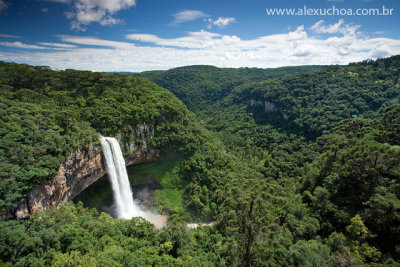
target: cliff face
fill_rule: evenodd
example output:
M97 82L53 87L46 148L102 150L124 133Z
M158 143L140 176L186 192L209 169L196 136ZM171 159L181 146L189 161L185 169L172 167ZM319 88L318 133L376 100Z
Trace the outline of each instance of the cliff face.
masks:
M88 149L75 151L69 155L67 159L62 163L58 170L58 174L50 181L44 183L31 190L28 194L26 200L20 204L14 214L17 219L26 218L36 210L39 209L45 209L50 207L54 207L72 198L106 173L102 160L101 146L97 145L90 145Z
M250 100L250 104L253 108L253 106L260 106L264 107L266 113L267 112L273 112L277 110L277 109L276 105L272 102L265 100L266 101L260 100L256 100L252 99Z
M88 148L72 152L61 164L58 170L58 174L53 179L38 186L29 192L25 201L20 204L13 214L18 219L27 218L35 211L39 209L47 209L51 207L56 207L60 204L72 199L96 181L107 173L103 160L101 146L91 144ZM121 147L127 148L128 155L125 158L126 166L157 160L161 156L158 150L148 148L145 144L140 147L136 147L133 141L129 144L120 142ZM146 143L146 138L153 138L150 133L151 127L143 127L142 125L135 128L135 136L141 140L142 144ZM149 131L150 134L144 134L144 131Z

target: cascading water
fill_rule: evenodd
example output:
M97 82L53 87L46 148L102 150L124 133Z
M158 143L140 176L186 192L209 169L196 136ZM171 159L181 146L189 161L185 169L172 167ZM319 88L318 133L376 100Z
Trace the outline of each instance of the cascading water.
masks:
M144 217L144 212L134 203L131 189L126 169L125 162L123 155L118 142L115 138L109 137L100 137L101 143L109 178L112 186L113 194L116 207L117 215L119 217L128 219L139 216Z

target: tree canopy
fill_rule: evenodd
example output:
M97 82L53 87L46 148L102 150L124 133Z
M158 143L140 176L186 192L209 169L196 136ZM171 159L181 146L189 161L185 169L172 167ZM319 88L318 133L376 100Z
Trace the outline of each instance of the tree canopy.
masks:
M147 145L178 155L171 160L153 164L158 180L169 188L162 193L173 195L173 201L164 194L165 206L178 203L179 208L170 208L167 227L159 230L141 218L121 219L69 202L56 209L36 212L29 220L0 222L0 264L47 266L350 266L400 266L400 94L399 85L400 55L389 58L353 63L346 66L309 66L272 69L222 69L210 66L194 66L130 75L85 72L72 70L54 71L44 67L5 63L0 63L0 121L0 207L3 211L15 207L30 188L53 177L60 161L74 149L86 147L90 142L97 142L98 133L113 135L121 134L127 140L134 138L131 132L136 125L143 123L154 125L155 133ZM211 226L188 229L186 222L213 222ZM156 172L158 168L172 171Z

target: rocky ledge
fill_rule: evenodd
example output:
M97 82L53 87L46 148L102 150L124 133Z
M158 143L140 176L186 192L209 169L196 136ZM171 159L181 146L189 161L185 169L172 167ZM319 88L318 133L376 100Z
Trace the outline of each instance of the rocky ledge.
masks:
M74 198L84 190L107 173L103 159L101 147L100 145L91 144L87 149L80 149L71 153L61 164L58 170L58 174L50 181L48 181L36 187L29 192L24 202L20 203L18 207L13 213L4 216L9 218L14 217L18 219L28 218L34 212L39 209L47 209L53 207L57 207L58 205ZM126 147L128 154L125 158L126 166L157 160L160 156L160 151L146 147L146 145L139 147L134 146L134 144L121 144L120 140L121 147Z
M15 218L20 219L27 218L35 211L39 209L47 209L51 207L56 207L60 204L72 199L88 187L107 173L103 161L101 149L100 145L90 145L88 149L75 151L62 163L58 170L58 174L53 179L38 186L29 192L25 201L20 204L14 213ZM127 165L132 165L157 160L160 154L157 150L145 148L139 148L125 158Z

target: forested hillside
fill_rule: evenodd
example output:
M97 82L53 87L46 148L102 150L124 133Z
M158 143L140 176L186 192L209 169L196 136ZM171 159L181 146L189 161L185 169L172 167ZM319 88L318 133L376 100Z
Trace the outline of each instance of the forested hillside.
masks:
M53 71L45 67L37 67L8 63L0 63L1 111L1 145L0 162L1 166L0 205L0 212L15 208L32 187L52 178L56 173L61 161L72 151L86 146L91 142L98 142L98 134L111 135L122 133L124 139L133 139L132 130L135 125L141 123L155 124L155 130L159 139L155 138L151 146L174 146L180 140L172 140L175 132L179 127L186 128L182 125L192 125L192 118L183 104L175 99L171 93L144 79L120 75L112 75L71 70L61 71ZM166 123L171 130L166 130Z
M0 261L18 266L323 266L400 266L400 90L399 86L400 56L395 57L340 66L320 67L316 66L269 69L221 69L209 66L188 66L167 71L145 72L134 76L74 71L54 71L44 68L2 62L0 70L1 101L0 154L0 192L2 209L12 209L32 186L52 177L62 159L71 151L97 141L98 133L114 136L120 133L128 140L134 126L141 123L155 124L155 133L148 145L178 155L173 180L169 193L183 196L178 210L171 207L167 226L160 230L141 219L115 219L106 214L69 202L60 208L36 212L29 220L19 221L11 220L0 223ZM186 223L193 222L213 222L212 226L188 229ZM144 77L152 79L158 86Z
M248 68L219 68L212 66L207 66L199 65L197 66L180 67L166 71L150 71L140 73L140 76L149 78L160 86L170 90L181 100L182 100L189 109L197 113L207 108L211 105L227 96L236 86L250 82L263 81L269 79L283 77L286 75L301 72L306 72L323 68L326 66L311 66L289 67L284 67L272 69Z
M275 104L277 119L276 125L286 131L298 132L311 140L338 125L340 120L354 116L369 118L377 118L390 105L399 102L400 92L399 93L400 56L391 58L378 60L374 62L364 62L350 65L344 68L334 66L317 72L293 75L280 79L275 79L257 83L250 83L234 89L233 95L233 102L241 102L253 99L262 99ZM258 113L257 119L262 123L263 115ZM266 119L263 123L270 121Z
M398 187L400 183L399 169L400 165L397 140L400 135L400 127L396 122L400 114L398 106L400 99L399 79L400 71L400 55L389 58L350 64L346 66L334 66L307 73L297 73L280 78L274 78L259 82L245 82L227 92L225 97L216 100L204 99L209 105L189 106L203 122L208 129L216 133L221 139L229 152L284 187L292 194L300 194L301 202L311 209L310 213L319 223L314 233L330 242L329 238L341 239L340 244L330 245L337 264L351 264L382 260L383 252L398 259L399 236L398 227L394 226L399 224L400 206ZM193 84L198 84L197 78L183 75L179 76L179 70L184 74L191 71L191 67L162 72L163 80L159 81L160 74L153 79L178 95L194 94L193 99L203 99L204 95L187 85L193 79ZM348 225L357 222L365 233L362 237L353 235L353 241L349 240ZM360 250L355 244L381 256L362 256ZM178 77L186 77L176 84L166 79L172 75ZM208 80L202 80L202 84L213 83L215 78ZM376 221L386 217L389 221ZM208 75L197 73L200 78ZM351 129L353 135L345 134Z
M186 159L182 164L182 177L189 185L187 191L194 185L203 185L203 181L194 180L189 178L206 166L196 167L198 161L202 164L209 160L207 172L213 172L214 166L218 166L220 160L229 162L229 156L223 154L224 149L221 143L198 125L192 113L187 110L185 106L168 91L143 78L114 74L96 73L70 70L62 71L54 71L47 68L9 63L1 63L0 76L1 118L0 164L2 170L0 180L0 213L16 208L25 197L27 192L35 186L54 177L61 162L71 151L85 147L91 142L98 143L99 134L114 136L120 133L123 139L129 141L134 138L132 129L139 124L151 124L154 128L154 138L148 139L147 146L160 149L169 153L177 152L186 153ZM216 209L210 210L209 191L202 193L205 204L193 212L207 216L217 213ZM210 174L204 174L203 180L212 179ZM197 167L197 169L184 174L184 170ZM141 145L139 139L135 145ZM229 171L227 167L221 171ZM189 196L190 200L196 196ZM219 180L220 185L224 182Z

